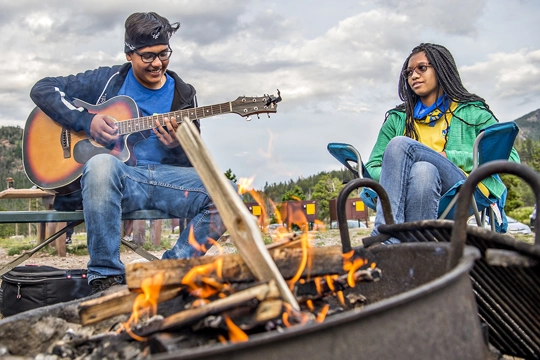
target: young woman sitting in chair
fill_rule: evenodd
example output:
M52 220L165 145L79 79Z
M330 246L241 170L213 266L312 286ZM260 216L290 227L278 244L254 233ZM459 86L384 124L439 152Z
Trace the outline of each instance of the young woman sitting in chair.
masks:
M462 84L458 70L452 55L445 47L435 44L424 43L414 48L404 63L399 80L399 96L404 103L388 111L369 159L365 166L371 177L379 182L388 194L396 223L433 219L438 219L439 199L457 182L464 180L473 167L473 144L480 131L498 121L483 98L468 92ZM489 194L499 198L506 189L502 183L493 178L482 181ZM373 236L378 234L377 227L385 222L380 203L378 201ZM519 156L513 148L509 160L519 162ZM393 238L385 243L394 242Z

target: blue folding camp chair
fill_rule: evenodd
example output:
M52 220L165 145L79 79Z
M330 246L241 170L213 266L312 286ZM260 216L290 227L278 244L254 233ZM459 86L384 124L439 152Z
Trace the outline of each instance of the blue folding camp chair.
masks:
M477 137L473 146L473 170L485 163L496 160L508 160L512 148L519 129L515 122L506 122L492 125L482 130ZM506 190L501 199L490 196L485 196L478 187L471 202L470 215L475 215L477 224L484 224L487 209L489 209L489 219L492 230L500 232L506 232L507 222L503 208L506 200ZM352 172L356 178L371 178L362 161L361 156L353 145L342 143L329 143L327 148L331 155ZM439 219L453 219L455 207L461 184L465 181L461 181L456 184L441 197L439 204ZM372 189L364 188L359 196L367 206L375 210L377 195Z

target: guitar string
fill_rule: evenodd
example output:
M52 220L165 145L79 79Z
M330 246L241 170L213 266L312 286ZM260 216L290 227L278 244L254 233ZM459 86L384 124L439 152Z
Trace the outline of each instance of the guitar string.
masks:
M119 131L120 135L130 134L131 133L150 129L154 127L154 120L158 120L163 127L165 117L171 118L172 116L179 117L183 120L186 115L191 120L212 116L216 114L223 114L231 111L230 106L231 102L226 102L228 103L217 104L201 107L189 109L179 110L167 113L143 117L124 120L119 121Z

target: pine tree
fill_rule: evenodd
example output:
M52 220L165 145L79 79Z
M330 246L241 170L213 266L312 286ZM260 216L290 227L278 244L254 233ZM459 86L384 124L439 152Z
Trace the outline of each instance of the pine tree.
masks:
M312 197L313 200L317 200L318 208L318 219L323 221L328 219L330 215L329 201L336 198L343 187L342 181L335 177L331 177L330 174L326 174L321 176L318 182L314 187Z

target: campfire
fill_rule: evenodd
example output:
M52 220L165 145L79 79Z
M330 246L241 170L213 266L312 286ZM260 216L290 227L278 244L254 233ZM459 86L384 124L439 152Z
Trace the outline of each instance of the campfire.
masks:
M104 346L104 341L115 344L115 348L123 351L127 348L136 349L142 354L152 354L183 349L220 342L224 344L249 341L250 336L264 332L281 331L287 328L323 322L327 316L361 305L366 298L352 290L358 282L379 280L382 271L365 259L355 258L355 254L342 255L340 247L320 248L295 246L273 248L271 255L279 270L287 280L291 290L300 305L300 310L296 310L281 298L279 290L274 281L258 281L251 273L240 255L235 254L212 256L187 260L167 260L155 262L129 264L127 268L127 289L86 301L79 305L79 314L83 328L95 326L100 329L100 323L109 323L114 319L114 332L99 333L87 336L83 342L77 335L74 339L60 341L52 346L52 353L63 356L67 354L77 357L83 356Z
M301 234L273 233L274 244L265 246L260 233L265 223L257 224L229 183L222 181L222 176L213 163L196 132L185 123L184 132L178 130L181 142L190 141L184 147L194 149L189 156L215 202L240 254L223 254L192 259L170 260L127 264L126 269L127 288L79 303L76 307L81 325L72 328L61 338L51 342L45 352L65 358L97 358L107 352L110 358L139 357L216 343L231 344L246 342L256 333L281 332L285 329L324 322L327 317L361 305L365 299L361 294L352 291L358 282L377 281L381 276L381 271L365 257L353 251L344 255L340 246L328 248L311 248L307 223L300 213L292 219L305 230ZM257 193L249 189L249 181L240 180L239 192L249 192L266 210L266 205ZM200 247L190 228L190 244ZM274 204L270 204L279 222L281 217ZM210 240L211 244L219 248L217 241ZM261 219L268 218L265 212Z

